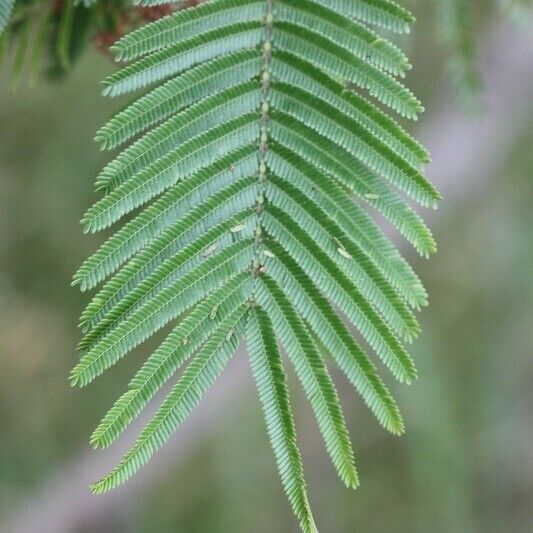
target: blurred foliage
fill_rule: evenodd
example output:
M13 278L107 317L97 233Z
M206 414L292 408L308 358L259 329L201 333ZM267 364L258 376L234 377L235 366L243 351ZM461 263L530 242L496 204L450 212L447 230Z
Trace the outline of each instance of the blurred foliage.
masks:
M0 64L4 70L11 73L13 87L17 87L25 74L33 84L39 78L49 81L64 77L86 47L91 47L110 58L109 49L115 41L130 31L149 21L153 21L178 9L192 4L196 0L188 0L152 7L137 7L127 0L113 0L96 2L72 0L17 0L14 5L12 15L0 39Z
M474 194L442 208L442 217L435 226L441 250L430 265L421 260L416 266L431 293L431 304L422 317L424 334L413 350L422 376L413 387L395 390L404 409L408 433L400 439L384 434L347 385L342 398L360 465L362 487L353 493L342 488L329 464L302 395L295 395L296 416L313 505L324 532L477 533L529 533L533 519L533 491L531 323L533 245L531 200L533 196L531 131L525 128L513 142L503 167L484 177ZM135 354L82 394L68 386L67 375L76 358L77 318L85 298L68 286L75 268L102 237L80 238L79 217L94 198L92 180L104 162L91 141L95 131L121 103L100 98L99 81L114 68L105 57L86 53L74 74L61 84L43 85L31 90L22 83L16 95L10 93L7 73L0 77L0 216L0 374L3 380L0 389L0 514L23 502L73 459L89 450L87 443L91 430L140 363ZM231 415L219 413L225 424L213 427L209 439L198 444L182 464L169 468L165 476L115 511L103 526L88 531L113 532L203 533L297 531L276 476L250 378L242 388L250 401L240 401ZM413 83L434 110L445 97L439 78L440 56L433 39L416 34L412 42L414 57ZM523 109L524 124L531 124L533 109ZM431 11L429 5L419 10L422 25Z

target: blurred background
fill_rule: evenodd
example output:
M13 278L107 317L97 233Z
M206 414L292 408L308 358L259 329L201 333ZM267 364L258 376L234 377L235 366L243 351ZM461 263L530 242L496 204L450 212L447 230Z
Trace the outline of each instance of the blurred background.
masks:
M417 124L409 126L433 152L429 175L445 196L438 211L424 213L438 240L440 252L429 261L420 259L403 243L397 241L427 286L431 304L421 315L423 333L412 348L421 376L411 388L390 383L406 418L407 434L399 439L383 432L341 375L335 374L358 459L362 487L354 492L342 487L325 454L309 408L292 374L292 395L312 505L322 533L366 531L414 533L533 532L533 279L533 149L533 26L498 15L488 16L479 32L479 70L484 79L481 110L474 114L460 106L447 80L446 57L436 36L433 2L412 2L419 22L405 43L415 66L408 83L425 102L427 111ZM87 486L112 466L134 438L146 416L111 450L95 452L89 448L88 436L146 355L147 346L138 350L84 391L70 388L66 376L76 360L77 318L88 298L69 286L74 270L105 236L82 236L78 220L95 198L93 178L106 160L91 140L96 130L121 104L99 96L99 81L114 68L107 58L89 47L65 78L51 83L21 81L15 92L9 72L0 75L0 532L114 532L261 533L298 531L278 479L243 349L214 388L162 452L129 484L109 495L91 496Z

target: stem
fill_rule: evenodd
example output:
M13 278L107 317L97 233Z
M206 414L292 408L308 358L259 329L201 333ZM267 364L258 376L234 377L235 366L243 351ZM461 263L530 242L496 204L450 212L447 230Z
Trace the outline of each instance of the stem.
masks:
M268 149L268 129L270 118L269 114L270 108L269 97L271 82L270 64L272 51L272 44L274 0L266 0L266 10L264 18L263 59L260 75L262 95L261 102L261 113L260 122L261 126L259 142L258 165L255 241L254 258L252 264L252 276L257 278L262 272L262 255L264 247L262 244L262 227L261 220L266 200L265 196L266 186L266 182L268 178L268 169L266 161L266 156Z

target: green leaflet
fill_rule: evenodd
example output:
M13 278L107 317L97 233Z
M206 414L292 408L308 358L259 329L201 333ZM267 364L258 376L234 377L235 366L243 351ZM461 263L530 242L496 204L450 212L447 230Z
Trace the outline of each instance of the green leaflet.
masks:
M154 418L145 428L131 450L122 460L117 467L103 479L92 486L93 491L97 493L105 491L123 482L128 478L143 464L147 462L156 449L162 445L185 418L222 371L237 347L238 340L242 334L242 320L246 312L246 307L242 306L220 325L194 358L179 381L165 400Z
M243 22L261 22L266 10L265 0L212 0L201 5L197 8L179 11L152 24L147 25L128 34L112 47L118 61L128 61L140 56L181 43L195 37L200 33L206 33L232 24L236 21Z
M285 85L280 83L275 86L272 98L274 106L301 122L307 124L313 124L316 131L351 153L357 153L358 159L411 196L418 202L425 206L434 206L436 201L440 199L439 194L423 175L410 165L400 158L380 141L372 138L354 121L341 114L331 105L307 92L292 86Z
M251 282L248 273L242 273L215 290L192 311L172 332L155 352L149 358L131 381L126 392L115 403L91 437L91 443L95 446L108 446L142 409L159 389L176 371L213 333L216 327L220 325L222 318L230 315L243 305ZM212 310L217 308L217 315L212 319Z
M390 190L382 180L345 150L302 123L298 123L288 115L277 112L273 117L273 125L271 131L272 137L281 144L295 152L303 159L314 166L320 171L330 174L344 186L379 210L413 245L421 255L428 256L436 251L436 244L430 230L425 225L418 215L409 206L405 200Z
M392 119L369 101L353 92L347 91L345 87L330 78L310 63L290 54L279 52L272 62L272 70L277 79L291 85L297 86L321 98L337 108L345 114L352 116L372 135L376 136L405 160L418 168L429 162L429 156L426 150L415 140L411 137Z
M95 326L118 304L131 299L132 292L142 284L146 285L146 279L157 279L163 269L168 271L168 265L172 266L167 280L176 279L192 268L206 259L209 250L219 251L233 243L252 236L254 226L251 220L251 210L237 212L244 196L254 194L251 187L234 195L232 193L236 187L229 187L213 197L213 200L223 200L216 210L210 211L211 205L202 205L183 220L172 226L131 261L107 283L91 302L82 315L81 322L93 336ZM237 233L233 233L236 227L243 228ZM140 302L133 297L136 306ZM211 227L205 231L206 223ZM222 222L217 221L219 217L223 218ZM196 223L190 224L192 218ZM228 218L226 213L233 215Z
M259 45L262 35L262 26L258 23L250 22L236 24L201 35L192 38L177 45L155 52L124 68L107 78L104 82L104 94L114 96L142 88L156 82L185 71L190 67L229 53Z
M397 250L383 234L379 228L359 206L356 202L347 197L344 190L333 180L288 149L272 141L269 153L269 164L273 172L289 181L308 196L315 200L340 226L346 235L356 240L376 266L412 307L418 307L426 303L427 295L420 281L410 266L401 256Z
M180 279L206 262L210 262L209 256L213 255L229 248L238 248L237 244L241 244L251 237L253 224L246 224L246 213L229 219L215 226L202 236L195 239L177 253L171 256L150 271L143 269L144 277L133 280L129 278L128 283L120 286L120 294L115 290L94 316L90 327L80 343L80 348L85 349L91 345L111 327L122 319L129 315L147 300L153 297L167 286ZM232 227L244 223L245 230L235 237L231 233ZM118 288L115 283L114 288Z
M382 315L399 335L409 338L417 333L419 328L415 318L402 300L384 278L358 243L345 233L311 197L303 194L288 182L280 179L274 173L269 181L268 196L271 204L288 213L297 212L299 216L294 219L301 227L305 227L311 237L355 284L362 294Z
M397 76L403 75L410 66L406 57L400 50L389 42L379 38L377 34L356 21L352 21L317 3L307 0L281 0L277 6L275 19L296 25L305 29L309 28L321 36L354 53L360 58L364 59Z
M254 309L249 314L247 330L247 344L253 373L256 381L259 397L262 405L269 438L281 475L282 482L290 502L304 532L315 532L316 528L307 497L302 465L296 441L296 434L288 396L287 384L275 338L273 327L268 317L262 309Z
M80 268L75 276L75 282L80 284L82 291L92 287L111 273L130 257L153 241L169 227L193 210L199 211L203 205L206 211L219 206L215 203L203 202L230 183L252 175L256 165L255 150L252 145L239 149L175 186L155 202L149 206L106 241Z
M355 488L359 483L350 440L337 394L326 367L307 329L288 299L276 283L267 275L262 279L263 291L259 290L258 303L267 311L275 330L286 350L315 413L316 419L322 433L327 450L342 480L348 487Z
M114 96L152 86L99 130L95 139L106 150L126 144L96 178L96 186L103 194L81 220L85 231L96 232L129 217L82 265L73 279L85 291L105 282L81 314L80 360L70 375L73 385L85 386L166 325L173 324L169 334L142 366L91 435L94 447L108 447L185 362L190 362L150 423L118 465L91 489L98 493L110 490L131 477L168 439L219 375L244 336L269 436L284 490L304 532L317 532L310 508L278 343L284 347L310 402L331 461L346 485L354 488L359 482L352 448L336 390L325 363L332 361L341 369L382 426L396 435L404 431L403 419L372 358L378 357L398 380L409 383L416 378L416 368L401 339L411 341L420 331L413 311L428 303L423 283L371 216L378 211L425 257L436 251L434 237L404 195L420 205L434 207L441 196L423 174L430 155L392 116L394 112L414 120L423 107L401 80L411 66L402 50L378 34L378 28L406 32L414 18L398 3L384 0L213 0L175 13L126 35L113 48L117 58L128 63L104 81L104 94Z
M320 341L328 353L337 363L352 383L381 424L392 433L398 434L404 431L403 421L397 406L389 391L380 380L375 366L350 333L339 317L333 310L328 302L314 286L312 281L291 257L271 238L267 242L270 257L264 256L269 274L285 292L289 299Z
M216 127L201 134L175 149L134 175L91 207L81 221L86 231L96 231L104 229L137 207L145 203L174 185L181 179L185 178L218 160L223 153L239 148L249 143L258 133L259 126L255 120L257 114L249 113L229 122Z
M359 59L357 55L329 40L310 30L295 26L289 23L280 23L278 32L277 45L282 50L296 54L333 77L343 79L369 91L371 95L403 116L414 119L423 109L417 98L395 78L372 64Z
M115 319L108 325L100 341L92 346L82 357L72 372L70 381L74 384L85 385L156 331L185 311L195 303L203 298L213 289L236 272L243 271L250 261L250 247L235 243L220 254L215 255L158 293L154 298L150 299L133 312L123 321ZM161 282L155 277L147 285L141 287L140 293L144 294L149 290L153 290L152 283Z
M248 79L255 77L261 66L261 60L254 51L246 50L223 56L191 68L181 76L172 79L137 100L115 116L103 127L97 133L96 140L103 148L110 149L125 142L136 134L161 121L171 115L180 111L193 103L233 85L237 85Z
M189 140L215 127L219 124L229 122L257 109L260 103L260 88L257 82L249 82L228 88L193 105L169 119L161 125L148 133L122 152L117 158L107 165L97 178L97 187L112 190L127 180L128 176L137 174Z
M273 235L295 259L313 281L348 317L359 330L361 334L372 347L399 380L409 383L416 377L416 370L410 357L384 320L379 316L353 283L341 270L313 241L302 228L295 224L283 210L273 206L269 206L269 210L264 217L264 224L267 231Z
M380 26L399 33L409 32L410 26L415 20L413 16L404 8L394 1L390 0L323 0L325 5L340 12L345 15L352 17L358 18L368 23Z

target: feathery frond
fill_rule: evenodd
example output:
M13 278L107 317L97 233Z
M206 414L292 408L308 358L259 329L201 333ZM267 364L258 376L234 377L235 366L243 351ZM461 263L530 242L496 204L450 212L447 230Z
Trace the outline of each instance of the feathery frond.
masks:
M122 460L116 468L100 481L92 486L93 491L97 493L106 491L122 483L137 471L142 465L148 461L152 454L166 442L173 432L186 417L191 410L195 407L223 369L235 351L244 326L243 321L246 311L245 307L241 306L221 323L196 355L176 385L169 394L155 416L142 432L131 450Z
M403 343L414 339L420 331L414 312L428 303L421 281L371 216L374 210L387 219L424 257L437 250L432 234L407 199L434 208L441 195L422 173L430 155L391 115L415 119L423 107L401 80L411 67L402 50L378 34L379 28L406 33L414 17L392 0L212 0L168 16L128 34L112 47L117 59L128 63L104 82L104 94L112 96L148 89L98 131L96 139L103 149L114 149L128 143L97 177L96 187L105 194L83 216L83 230L94 233L129 217L80 268L73 280L85 291L105 282L82 314L81 359L72 372L71 383L85 386L167 324L175 323L169 335L143 365L93 433L91 444L107 448L186 362L191 361L157 413L119 464L93 487L94 493L108 491L132 476L170 436L216 379L244 336L246 341L271 443L285 491L304 532L316 531L309 505L279 346L283 346L310 402L331 461L347 487L358 486L354 455L336 390L325 363L337 364L382 426L395 435L405 431L402 417L371 356L376 355L399 381L408 383L416 378L416 368Z
M291 360L302 385L315 413L316 418L324 439L327 450L343 482L349 487L355 488L358 484L358 477L354 462L354 456L337 394L323 360L306 327L286 296L269 276L262 277L263 287L258 292L258 302L266 311L282 344L285 348Z
M264 414L270 442L274 453L284 489L304 532L313 533L316 529L307 496L302 464L296 440L296 433L288 395L287 382L276 340L276 335L271 322L265 311L260 309L253 309L249 312L247 329L247 343L250 360Z

